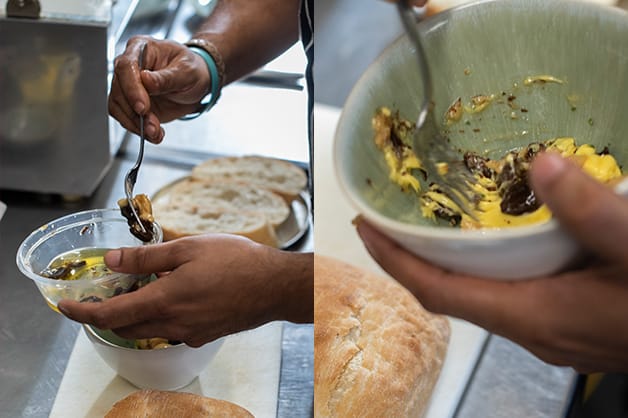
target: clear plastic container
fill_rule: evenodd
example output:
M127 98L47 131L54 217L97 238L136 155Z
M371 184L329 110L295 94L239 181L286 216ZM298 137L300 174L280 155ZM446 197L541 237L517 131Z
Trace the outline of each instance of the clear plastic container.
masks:
M23 241L18 250L16 260L18 268L24 275L33 280L50 307L58 313L57 304L61 299L70 299L79 301L94 300L104 300L114 296L132 291L151 280L151 275L135 275L119 273L111 271L93 278L72 280L53 279L45 277L41 274L49 265L52 260L65 253L83 249L110 249L146 245L161 242L163 238L162 231L158 224L154 223L154 239L148 243L142 242L130 233L126 220L120 213L119 209L97 209L71 214L51 221L35 230Z

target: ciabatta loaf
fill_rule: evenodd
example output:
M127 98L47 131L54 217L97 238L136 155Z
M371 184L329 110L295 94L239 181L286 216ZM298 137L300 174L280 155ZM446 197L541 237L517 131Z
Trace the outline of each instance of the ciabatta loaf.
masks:
M259 212L227 211L204 207L202 204L193 204L189 202L172 202L161 206L158 201L153 208L155 220L159 223L163 231L164 242L187 236L211 233L224 233L244 236L259 243L276 247L278 246L278 239L274 229L264 214Z
M281 195L288 201L293 200L306 187L307 179L305 172L299 167L291 163L278 159L256 156L244 156L242 157L223 157L206 160L193 168L192 176L199 178L209 178L215 180L219 179L239 182L271 190Z
M392 279L376 275L332 258L316 255L314 296L315 304L315 414L316 418L373 417L421 417L427 406L441 370L447 349L450 330L447 318L428 313L406 289Z
M106 414L105 418L199 418L203 417L220 418L253 418L252 414L244 408L227 401L214 399L190 393L150 390L141 390L131 394L114 404L111 410Z
M156 196L155 203L162 207L172 203L183 205L188 204L192 207L201 207L205 210L219 212L241 212L246 213L259 212L265 215L269 223L274 227L279 225L286 220L290 213L290 209L282 197L277 194L265 189L253 186L249 184L220 181L209 179L187 178L175 184L160 195Z

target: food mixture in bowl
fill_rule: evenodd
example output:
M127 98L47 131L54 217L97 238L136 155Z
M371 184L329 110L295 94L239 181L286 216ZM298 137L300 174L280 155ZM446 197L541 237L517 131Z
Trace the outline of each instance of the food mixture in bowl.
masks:
M527 177L530 164L537 153L544 151L554 151L575 162L587 173L602 183L613 184L623 177L621 169L607 147L599 151L589 144L577 145L573 137L554 138L531 144L521 149L510 151L498 159L491 159L483 155L469 151L463 153L461 157L466 167L476 180L471 186L480 198L472 203L475 219L462 211L437 183L429 183L428 175L421 164L421 156L416 155L410 145L415 125L387 107L377 109L372 121L375 144L382 152L389 170L389 178L407 192L416 193L419 201L419 209L424 217L433 220L440 219L463 229L498 228L527 225L546 221L552 217L549 209L538 201L528 184ZM448 125L459 120L459 113L464 111L459 98L449 109L445 118ZM477 107L471 109L472 113L482 111L492 100L494 96L482 96L483 100L478 99ZM447 163L438 163L439 170L447 171ZM426 189L421 186L421 177L427 185Z
M169 340L164 338L158 337L153 338L139 339L135 340L134 344L135 348L142 350L158 349L167 348L171 346L181 344L180 341Z

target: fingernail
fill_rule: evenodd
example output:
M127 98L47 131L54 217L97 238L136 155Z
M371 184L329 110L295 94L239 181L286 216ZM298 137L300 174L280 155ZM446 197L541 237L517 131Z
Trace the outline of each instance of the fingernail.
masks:
M144 104L140 102L136 102L134 106L134 108L135 112L139 114L143 114L145 108Z
M122 254L120 250L111 250L106 253L104 258L106 265L112 268L119 267L121 263Z
M549 181L556 179L559 176L566 170L567 166L566 160L558 154L554 152L549 152L544 154L543 159L544 159L543 164L544 164L543 171L544 176L543 176L542 180Z
M154 138L157 131L157 129L155 125L151 123L147 125L145 130L148 137L153 138Z
M366 242L369 238L371 234L371 229L368 223L364 222L364 220L362 216L358 215L353 221L354 226L355 224L356 230L361 239Z
M377 254L376 250L371 243L372 231L368 224L364 223L360 223L357 227L357 233L368 253L374 256Z
M160 128L158 133L153 136L150 136L148 137L151 142L155 144L158 144L162 142L165 134L165 132L163 128Z
M357 226L361 225L360 224L363 220L363 216L361 215L356 215L352 220L352 225L357 227Z
M64 315L67 317L70 317L70 313L60 304L58 306L57 304L57 309Z

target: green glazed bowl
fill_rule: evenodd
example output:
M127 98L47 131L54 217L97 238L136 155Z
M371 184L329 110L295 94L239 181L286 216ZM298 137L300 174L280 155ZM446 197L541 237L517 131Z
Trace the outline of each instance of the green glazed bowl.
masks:
M418 24L428 58L434 84L434 103L437 120L459 96L466 104L475 94L495 95L495 99L483 112L464 115L461 120L448 128L452 144L460 149L478 152L492 158L501 157L507 151L556 137L573 136L577 144L591 143L600 152L606 145L622 167L628 165L628 143L624 139L628 130L628 118L624 113L628 106L628 14L623 10L583 2L535 0L485 0L449 10ZM448 269L483 276L504 279L526 278L555 272L568 266L578 254L578 247L559 227L556 221L516 228L463 231L434 223L421 216L416 195L402 192L388 177L388 170L382 154L374 145L371 118L378 107L386 105L411 121L416 120L422 99L421 79L413 48L403 35L387 48L362 76L354 87L343 109L335 135L334 162L341 187L357 210L389 236L414 253ZM525 84L527 77L551 75L563 82Z

